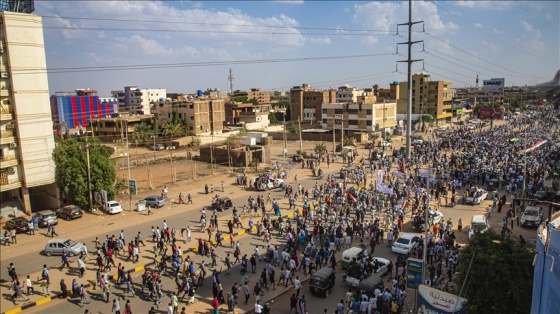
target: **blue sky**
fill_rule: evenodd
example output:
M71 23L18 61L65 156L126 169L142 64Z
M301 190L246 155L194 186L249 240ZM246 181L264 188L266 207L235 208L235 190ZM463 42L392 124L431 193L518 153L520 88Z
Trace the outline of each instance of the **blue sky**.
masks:
M165 88L170 92L192 93L199 89L216 88L229 91L228 72L231 67L235 76L234 89L247 89L257 87L267 90L287 90L293 86L305 83L318 88L336 87L347 84L366 88L376 84L386 88L391 81L406 81L406 64L395 62L407 59L406 46L402 45L397 49L397 43L407 41L406 27L401 27L396 35L397 24L408 22L408 2L392 1L35 1L35 14L43 16L50 92L81 88L97 89L100 96L110 96L110 91L133 85L148 88ZM481 79L505 77L507 86L533 84L548 81L560 67L560 1L413 1L413 20L426 22L413 27L413 40L424 40L424 44L413 45L413 59L425 59L413 64L413 72L428 72L433 80L452 80L454 87L474 86L477 73Z

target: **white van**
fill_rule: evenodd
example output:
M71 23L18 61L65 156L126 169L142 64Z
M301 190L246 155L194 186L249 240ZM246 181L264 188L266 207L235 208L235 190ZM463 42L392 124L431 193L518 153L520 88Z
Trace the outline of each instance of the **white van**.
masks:
M490 228L486 215L473 215L471 220L471 224L469 228L470 229L468 234L469 238L469 239L476 233L483 233L487 231Z

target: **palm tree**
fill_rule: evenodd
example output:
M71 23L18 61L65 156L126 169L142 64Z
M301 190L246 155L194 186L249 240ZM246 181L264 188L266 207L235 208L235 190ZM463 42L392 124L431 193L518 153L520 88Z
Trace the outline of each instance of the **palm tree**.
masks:
M368 141L371 141L372 143L376 143L375 142L379 137L379 133L375 132L372 132L368 133Z
M193 179L197 179L196 178L195 170L193 164L193 159L192 150L198 149L200 147L201 143L201 142L200 138L192 136L190 145L188 146L190 147L189 156L191 160L191 166L193 177Z
M321 159L327 152L327 148L324 142L318 142L320 143L316 143L314 149L315 153L317 153Z
M422 115L420 119L421 119L422 125L421 131L424 132L425 130L425 123L429 123L433 122L434 119L432 115L427 114L423 114L425 115Z
M145 144L150 138L152 131L151 127L143 122L139 124L136 124L134 128L134 132L132 134L132 140L137 146L140 144Z
M344 144L343 146L356 146L356 139L354 137L344 136L343 140Z
M163 130L163 135L168 136L172 139L175 137L182 135L184 130L181 124L168 122L164 125Z

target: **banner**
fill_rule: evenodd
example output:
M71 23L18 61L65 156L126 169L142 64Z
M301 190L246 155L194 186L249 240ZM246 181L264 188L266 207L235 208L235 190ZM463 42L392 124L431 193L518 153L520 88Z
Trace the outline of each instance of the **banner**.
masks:
M517 152L519 153L527 153L532 151L536 149L541 146L547 142L547 140L543 140L545 141L539 141L532 146L526 149L524 149Z
M399 178L403 179L405 178L404 173L398 171L394 171L393 174L395 176Z
M392 195L393 193L393 189L385 186L384 184L383 186L383 171L379 169L378 174L376 186L376 190L381 192L384 193Z
M443 314L450 313L467 314L467 311L463 308L463 304L467 301L467 299L424 285L418 285L417 312L419 314Z
M502 117L502 109L500 108L480 108L479 117L481 119L501 119Z

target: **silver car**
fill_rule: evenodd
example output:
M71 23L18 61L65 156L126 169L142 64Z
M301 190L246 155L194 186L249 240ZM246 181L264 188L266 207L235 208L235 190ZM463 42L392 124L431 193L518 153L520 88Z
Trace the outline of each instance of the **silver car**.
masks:
M56 213L50 210L43 210L36 213L35 216L39 218L39 227L44 228L46 228L49 224L53 225L57 225L58 221L58 217L57 217Z
M77 242L70 239L55 239L48 241L45 247L45 253L47 256L58 255L62 255L64 251L66 252L69 257L75 256L80 254L84 247L82 243Z

